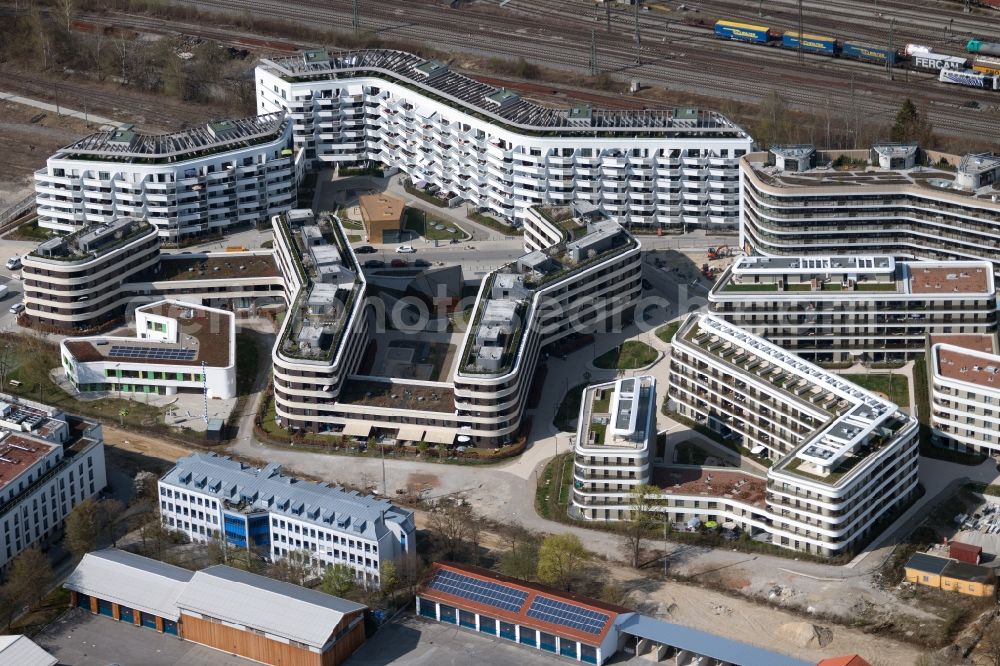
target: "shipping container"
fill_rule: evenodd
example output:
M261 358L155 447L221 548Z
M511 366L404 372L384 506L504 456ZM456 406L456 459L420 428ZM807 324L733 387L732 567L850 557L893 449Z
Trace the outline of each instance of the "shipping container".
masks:
M954 559L964 562L977 565L980 564L983 550L982 547L955 541L951 541L949 545L949 556Z
M960 70L968 68L968 59L961 57L952 56L934 53L919 53L912 56L913 67L937 71L945 69L950 69Z
M844 43L841 52L843 57L854 58L863 61L884 64L895 65L897 61L897 53L887 49L877 48L861 45L848 43Z
M932 52L931 48L923 45L913 44L906 44L905 51L906 55L911 56L918 54L927 54Z
M766 44L769 40L770 32L768 27L721 20L716 22L715 27L715 36L722 38L753 43Z
M967 44L967 51L970 53L989 55L1000 56L1000 44L981 41L977 39L970 39Z
M972 70L987 74L1000 74L1000 58L984 56L979 56L974 59Z
M803 51L828 55L836 55L837 51L837 40L834 38L804 33L801 42L801 46ZM782 38L782 47L799 50L799 37L797 32L785 32Z
M997 77L968 70L942 69L939 74L939 81L961 85L969 87L992 90L998 90Z

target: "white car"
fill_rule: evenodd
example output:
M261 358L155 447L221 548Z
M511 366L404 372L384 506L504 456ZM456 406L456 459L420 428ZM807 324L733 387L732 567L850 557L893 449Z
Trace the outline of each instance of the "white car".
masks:
M13 256L8 259L6 263L6 268L9 270L16 270L20 269L22 265L21 258L18 256Z
M403 245L396 248L396 253L403 253L407 254L411 253L415 253L416 251L412 246L408 245Z
M24 311L25 308L24 304L19 302L14 304L8 309L11 314L19 314Z

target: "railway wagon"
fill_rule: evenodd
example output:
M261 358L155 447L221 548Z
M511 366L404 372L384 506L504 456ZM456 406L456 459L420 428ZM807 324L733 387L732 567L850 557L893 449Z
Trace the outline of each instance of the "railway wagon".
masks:
M962 70L967 68L969 63L967 58L953 56L930 52L928 53L914 53L911 57L911 61L914 68L937 71L949 69L954 70Z
M949 83L970 87L991 90L996 90L1000 89L1000 83L997 76L968 70L942 69L939 74L939 81Z
M798 32L790 31L784 33L782 37L781 46L790 49L798 49L801 41L801 47L803 51L832 56L838 55L838 41L834 38L804 33L800 40Z
M978 72L988 74L1000 75L1000 58L984 56L979 56L974 59L972 69Z
M714 32L717 37L731 40L748 42L759 44L767 44L771 38L770 29L767 27L722 20L715 22Z
M841 53L842 57L851 58L872 63L895 65L900 57L895 51L844 42Z
M971 53L996 56L1000 56L1000 44L982 41L977 39L972 39L967 42L967 51Z

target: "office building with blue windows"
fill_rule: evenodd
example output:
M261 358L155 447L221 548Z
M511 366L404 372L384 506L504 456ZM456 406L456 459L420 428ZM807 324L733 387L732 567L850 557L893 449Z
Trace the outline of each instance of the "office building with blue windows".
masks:
M305 481L282 475L280 466L272 463L262 468L255 468L226 457L197 453L180 460L159 482L160 512L165 526L184 532L196 543L222 538L230 546L255 549L274 559L298 554L318 568L340 563L351 567L362 584L378 586L381 563L391 561L398 567L409 567L415 556L415 527L412 511L398 507L386 500L333 486Z

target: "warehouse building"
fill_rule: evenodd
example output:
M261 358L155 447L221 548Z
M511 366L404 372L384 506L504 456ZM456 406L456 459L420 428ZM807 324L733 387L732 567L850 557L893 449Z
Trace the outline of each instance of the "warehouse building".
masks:
M282 475L280 466L274 463L258 468L212 454L196 453L178 461L159 481L160 515L165 525L188 535L193 541L202 542L221 537L231 546L257 549L274 560L295 553L306 553L315 567L343 564L351 568L362 585L379 587L382 562L392 561L400 572L411 568L416 552L416 536L413 512L392 504L387 500Z
M620 224L660 228L735 228L738 221L738 159L752 148L752 139L746 132L718 113L691 108L662 111L607 111L583 105L557 110L531 103L512 91L487 85L451 70L447 64L399 51L371 49L333 54L317 50L283 58L263 59L255 71L259 113L288 112L292 118L294 149L304 151L307 160L331 164L382 163L389 173L405 172L416 186L431 189L451 204L463 201L520 225L531 206L566 206L576 201L589 202Z
M870 256L872 248L898 259L957 260L985 260L994 264L994 272L1000 271L1000 191L996 185L1000 172L1000 158L990 155L955 155L921 150L913 144L880 144L867 151L817 151L814 160L785 161L779 148L740 157L740 244L747 253L776 257L848 255Z
M992 264L985 261L898 261L887 255L835 255L827 256L775 257L750 256L737 258L709 291L709 311L810 361L830 362L902 360L924 355L926 335L991 335L997 332L996 294Z
M291 142L293 122L281 112L243 119L221 120L167 135L144 134L130 127L97 132L57 151L34 176L39 227L68 233L92 225L108 224L122 217L151 222L162 238L177 241L194 236L221 232L234 225L262 222L294 206L304 163L292 153Z
M365 606L305 588L221 565L194 572L117 549L108 549L86 554L63 585L71 592L71 605L123 622L150 629L274 666L339 666L365 641L364 624Z
M977 597L995 597L997 577L994 569L952 559L923 553L915 553L904 566L905 578L908 582L930 587Z
M0 663L12 666L54 666L60 661L40 647L25 635L5 635L0 637Z
M116 391L120 393L172 395L179 393L203 394L210 399L228 399L236 396L235 321L234 313L175 300L165 300L135 308L136 337L110 336L97 336L63 339L60 343L62 364L68 378L78 390L85 393Z
M601 665L623 650L662 663L691 664L730 664L736 666L807 666L811 664L781 654L640 614L626 608L502 575L489 570L460 564L435 562L416 594L416 611L419 616L518 644L525 649L547 652L577 662Z

